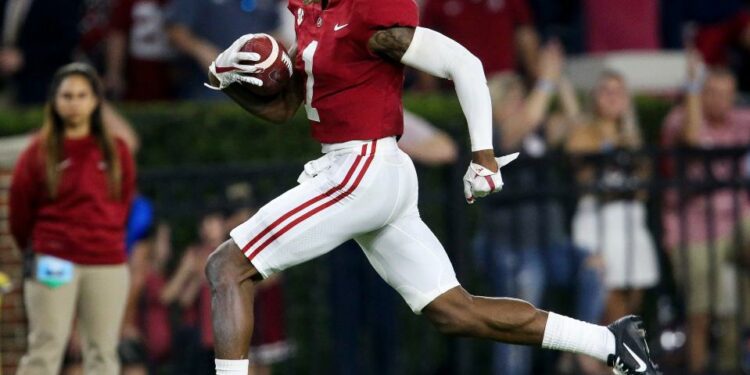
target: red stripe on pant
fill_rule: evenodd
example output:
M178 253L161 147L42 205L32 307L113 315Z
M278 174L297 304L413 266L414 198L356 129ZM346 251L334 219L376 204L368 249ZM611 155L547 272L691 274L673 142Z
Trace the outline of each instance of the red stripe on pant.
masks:
M288 212L276 220L255 236L248 244L243 247L242 251L245 252L264 236L267 234L277 226L290 217L324 198L343 188L349 181L360 162L362 155L358 155L346 175L344 179L340 184L317 196L305 202L299 206ZM362 154L365 152L366 145L363 145Z
M340 201L349 195L355 190L366 173L373 158L373 154L371 154L366 161L363 167L351 188L343 193L335 197L323 204L308 212L291 222L286 226L271 236L248 256L248 259L251 260L272 242L279 237L297 225L310 217ZM373 152L375 147L373 146Z
M485 178L488 183L490 188L490 192L494 192L496 186L495 186L494 182L491 177L492 176L485 176Z
M310 206L327 197L331 197L335 192L340 190L346 186L367 150L367 144L364 144L360 153L356 158L346 175L344 179L340 184L317 196L309 200L280 217L259 233L241 250L245 253L256 243L267 234L288 218ZM272 241L287 231L292 227L310 216L315 213L320 211L323 206L327 207L331 205L324 204L302 216L302 220L299 218L289 224L280 231L273 235L249 255L246 256L251 260L264 248ZM347 192L342 193L339 197L334 198L334 202L344 198L343 197L350 194L358 184L370 164L376 149L377 139L372 142L372 148L368 159L363 167L352 188Z

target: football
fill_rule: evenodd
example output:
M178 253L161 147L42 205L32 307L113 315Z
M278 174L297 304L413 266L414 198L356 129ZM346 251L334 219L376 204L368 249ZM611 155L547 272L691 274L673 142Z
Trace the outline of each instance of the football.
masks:
M243 64L254 64L264 70L252 75L263 81L263 86L260 87L247 84L243 84L248 90L257 95L262 96L272 96L278 94L289 81L293 73L292 61L283 45L276 40L272 36L265 34L259 34L245 43L241 49L244 52L253 52L260 55L260 60L256 62L242 61Z

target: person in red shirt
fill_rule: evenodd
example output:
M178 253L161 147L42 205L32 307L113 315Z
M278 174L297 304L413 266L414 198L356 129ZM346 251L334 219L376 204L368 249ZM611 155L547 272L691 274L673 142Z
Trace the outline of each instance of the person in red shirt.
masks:
M586 30L586 37L587 51L591 53L600 53L629 50L659 50L659 32L660 28L659 13L659 0L631 0L627 1L609 0L583 0L583 7Z
M745 49L750 49L750 10L743 8L721 20L713 23L699 24L697 25L693 42L704 58L707 64L711 66L728 66L731 61L731 57L732 47L741 47Z
M634 316L623 317L607 328L538 309L530 303L516 299L473 296L461 287L445 250L419 215L417 176L412 161L396 144L403 131L402 95L405 65L438 77L451 79L468 124L473 159L463 179L464 197L469 204L502 188L501 168L518 155L495 158L492 143L492 107L482 62L461 44L433 30L419 26L417 4L411 0L290 0L288 8L295 17L296 46L291 53L296 71L291 80L275 97L257 97L247 85L262 86L264 82L258 77L260 54L240 51L249 40L267 36L250 34L240 37L209 65L209 87L225 93L250 113L279 124L291 118L303 104L314 138L322 143L323 156L306 164L299 178L300 184L264 205L256 214L230 232L231 239L219 245L207 260L206 268L211 294L216 373L222 375L246 375L249 364L247 353L255 321L252 312L258 281L326 253L349 239L355 239L378 274L401 295L415 314L423 314L440 332L586 354L610 365L620 374L658 375L648 351L641 319Z
M29 324L29 348L21 362L18 374L57 374L75 315L84 341L83 356L86 373L119 374L119 366L116 348L125 307L128 285L128 272L125 262L125 227L128 209L133 195L135 176L134 162L125 143L110 136L101 116L102 92L99 80L93 68L84 64L74 63L61 67L54 77L45 111L45 119L41 130L21 156L15 168L10 190L10 222L11 232L19 248L27 250L33 260L29 276L25 282L25 299Z
M421 24L449 36L464 46L481 60L487 76L502 72L513 71L519 68L531 75L536 76L536 63L539 47L539 38L534 28L532 13L526 0L426 0L422 10ZM428 76L421 75L421 84L430 86Z
M164 22L164 8L167 0L117 0L114 6L107 35L106 68L107 72L104 78L106 89L116 98L120 98L130 101L150 101L171 99L174 92L171 81L170 64L176 54L169 42Z

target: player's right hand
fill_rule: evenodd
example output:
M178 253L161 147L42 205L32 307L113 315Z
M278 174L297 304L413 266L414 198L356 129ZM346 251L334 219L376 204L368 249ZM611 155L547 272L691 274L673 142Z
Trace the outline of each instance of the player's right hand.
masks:
M257 53L240 51L246 42L254 38L257 34L246 34L237 39L231 46L218 55L209 68L210 72L216 77L219 82L219 87L205 84L207 87L218 90L224 89L231 84L237 82L242 82L257 86L262 86L263 82L257 78L249 75L258 72L262 70L253 64L247 64L247 62L255 62L259 61L260 57Z
M501 168L517 158L519 153L507 155L495 159L498 166L498 170L494 172L474 162L470 163L469 167L463 179L464 187L464 193L467 203L472 204L476 198L480 198L492 193L502 190L503 182L501 172Z

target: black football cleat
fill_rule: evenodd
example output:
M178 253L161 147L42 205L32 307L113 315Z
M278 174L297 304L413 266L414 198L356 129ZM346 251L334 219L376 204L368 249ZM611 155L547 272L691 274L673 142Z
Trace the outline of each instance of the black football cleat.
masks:
M637 316L631 315L621 318L608 326L608 329L614 334L616 342L616 349L615 354L610 354L607 362L608 366L612 367L615 374L622 375L661 375L657 365L651 360L649 348L646 342L646 337L642 319Z

